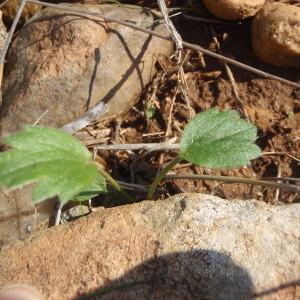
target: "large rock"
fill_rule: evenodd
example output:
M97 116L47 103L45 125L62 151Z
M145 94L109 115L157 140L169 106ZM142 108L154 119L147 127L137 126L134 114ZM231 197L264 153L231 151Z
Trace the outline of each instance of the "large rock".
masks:
M25 25L14 42L7 58L7 69L4 86L1 127L4 134L18 130L23 123L33 123L48 109L47 113L42 119L40 124L59 127L75 119L83 114L87 107L93 107L98 101L105 101L108 110L105 117L129 110L135 102L142 89L151 79L154 56L161 54L167 55L171 54L173 47L171 42L165 41L142 32L114 23L103 22L100 18L92 17L86 17L53 9L46 9L41 11ZM158 32L167 34L164 25L153 26L154 18L152 14L143 12L141 7L132 8L109 5L72 5L72 8L79 8L89 11L97 12L110 17L131 22L143 28L152 28Z
M225 200L212 196L196 194L181 194L163 201L146 201L141 203L108 209L101 209L97 212L66 225L58 226L28 240L4 247L0 255L0 285L4 286L11 283L25 283L33 285L41 291L47 300L79 299L83 295L99 294L94 299L220 299L264 299L282 299L286 300L299 299L300 255L300 235L299 224L300 204L273 206L257 201Z
M33 123L47 110L47 114L41 119L40 124L56 127L61 126L84 114L86 105L91 107L101 100L107 103L108 108L107 117L131 108L142 89L149 81L154 73L152 67L154 56L160 54L169 55L173 47L171 43L114 23L106 23L95 17L85 17L52 9L45 9L28 22L22 29L15 40L7 57L6 74L4 85L3 105L1 109L2 118L0 122L3 134L11 133L19 129L24 123ZM54 202L39 205L35 216L35 208L31 201L31 188L18 190L14 193L7 194L0 190L0 245L14 239L24 238L28 236L35 223L47 219L54 211ZM143 13L141 8L130 8L105 5L91 6L71 5L75 7L98 12L117 19L126 20L142 27L151 27L155 18L151 14ZM158 32L166 34L164 27L160 25L154 28Z
M213 0L202 0L210 12L216 16L223 19L228 20L241 20L250 17L254 16L261 8L264 4L266 0L217 0L219 1Z
M300 9L299 7L282 3L274 3L270 4L266 4L253 20L252 27L252 42L253 48L257 56L263 61L272 65L288 67L300 67Z

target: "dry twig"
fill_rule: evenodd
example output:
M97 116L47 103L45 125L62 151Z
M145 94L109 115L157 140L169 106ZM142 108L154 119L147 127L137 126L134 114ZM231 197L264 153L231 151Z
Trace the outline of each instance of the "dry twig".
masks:
M227 22L214 19L205 18L201 17L197 17L189 15L188 15L185 13L182 14L184 18L188 19L202 22L207 23L222 25L226 25L237 26L244 25L240 23Z
M172 117L174 105L178 92L179 89L178 86L176 86L174 94L171 100L171 103L169 111L167 125L165 135L165 137L168 137L171 133L171 127Z
M2 78L3 68L5 60L6 55L13 36L15 30L18 22L20 18L27 1L28 0L21 0L20 4L12 25L9 31L0 56L0 73L1 71L0 78L0 105L2 102L2 92L1 94ZM6 0L5 5L7 2Z
M70 134L73 134L87 126L98 119L102 115L107 112L107 105L102 102L97 103L94 107L90 109L82 116L76 120L69 123L60 128L63 131Z
M246 111L245 111L239 95L238 88L232 72L227 62L223 62L224 67L232 87L233 93L235 97L236 102L238 106L238 110L242 113L242 116L249 120L249 117ZM213 40L216 46L216 50L217 50L219 54L222 54L221 47L220 43L218 39L215 31L212 25L209 25L209 29Z
M9 1L12 1L10 0L7 0L3 1L0 5L0 9L6 5Z
M125 151L129 150L134 151L142 150L150 152L157 151L174 150L178 150L179 148L179 144L175 144L174 142L176 141L176 137L161 143L149 143L131 144L127 144L107 145L103 145L95 146L94 149L97 150L119 151Z
M264 152L261 154L266 156L271 155L276 155L283 156L287 156L296 161L299 163L300 163L300 159L286 152Z
M59 202L56 213L55 221L54 225L56 226L59 225L61 219L61 215L64 204L60 202Z
M188 94L188 85L185 78L185 75L183 67L184 64L188 59L190 55L190 50L188 50L185 57L181 63L179 69L178 73L178 77L177 81L179 85L180 90L185 101L187 106L188 112L188 121L193 117L194 113L194 112L191 106L191 102L189 97Z
M20 5L17 12L12 25L9 32L6 40L1 53L0 60L0 65L3 65L5 61L6 53L7 55L8 48L10 44L15 30L18 22L20 18L27 1L28 0L21 0Z
M46 109L38 118L33 124L33 126L37 126L39 123L48 112L49 110L50 109Z
M183 47L182 43L182 39L180 35L177 31L173 23L169 17L167 8L164 0L157 0L158 4L158 5L163 16L164 22L176 46L176 49L178 53L178 60L180 63L181 59L181 56Z
M278 177L265 177L262 179L266 180L270 180L275 181L279 180L284 181L293 181L300 182L300 178L292 177L280 177L276 176Z
M175 175L171 174L173 175L166 175L165 179L183 179L204 180L211 180L220 181L228 183L238 183L256 185L271 187L275 188L282 189L292 192L296 192L296 193L300 192L300 186L295 185L276 182L262 180L254 178L245 178L239 177L221 176L205 175L185 174Z
M275 192L274 201L274 203L278 203L280 193L280 189L278 187ZM281 167L279 163L278 162L278 167L277 178L281 177ZM278 181L278 183L281 183L281 181Z

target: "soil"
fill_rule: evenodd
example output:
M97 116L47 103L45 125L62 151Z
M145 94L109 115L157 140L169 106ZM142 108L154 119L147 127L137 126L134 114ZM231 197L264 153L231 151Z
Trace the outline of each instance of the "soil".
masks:
M174 174L204 174L246 177L285 177L300 178L300 90L274 80L266 79L234 66L229 66L234 78L238 96L234 91L234 85L230 82L225 64L195 51L183 50L183 71L180 75L175 58L156 57L152 59L158 71L152 82L145 88L136 105L126 114L91 125L76 135L92 149L95 144L164 142L174 137L179 141L184 126L195 114L213 107L236 110L245 118L256 125L258 129L257 143L263 152L271 152L276 154L263 156L251 162L251 166L230 170L211 170L192 165L185 162L173 169ZM172 18L184 41L196 44L267 72L300 83L300 70L296 69L274 67L263 63L257 59L251 47L250 30L250 20L237 23L210 24L188 19L183 16ZM226 184L214 181L189 180L169 180L162 183L160 192L156 194L156 198L164 198L179 192L197 192L213 194L228 199L257 199L272 203L280 201L288 203L300 200L299 195L283 191L278 192L276 189L242 184ZM176 152L164 151L152 153L146 157L140 152L120 151L116 152L98 151L98 157L116 179L135 184L149 185L159 170L175 156ZM113 197L107 196L95 199L94 205L113 206L124 203L124 199L119 199L112 190ZM198 17L213 18L200 3L193 6L191 10ZM148 0L127 0L126 3L151 7L156 7L156 2ZM169 7L182 7L186 3L179 0L165 1ZM145 192L134 191L131 192L138 201L145 199ZM290 180L285 182L299 184L298 180ZM298 3L291 0L291 4Z
M257 143L263 152L271 152L277 154L265 155L252 161L250 166L231 170L211 170L184 163L174 168L173 172L179 174L206 174L245 177L300 177L300 160L296 160L300 149L300 90L274 80L266 79L236 67L229 66L235 80L238 94L237 99L223 63L194 51L184 50L183 76L179 75L175 60L161 57L155 58L156 66L159 70L151 84L145 89L135 107L126 114L94 125L78 135L91 142L91 138L107 128L111 128L103 142L107 143L139 143L162 142L173 137L179 138L186 123L195 114L213 107L224 109L234 109L258 127ZM211 50L219 51L226 56L262 70L296 82L300 82L300 69L279 68L264 64L257 59L252 51L250 37L250 23L211 25L181 17L176 20L176 25L184 41L198 44ZM228 199L257 199L272 203L279 202L294 202L300 200L299 196L285 191L276 192L276 189L242 184L224 184L214 181L199 181L189 179L166 181L161 185L163 192L156 195L161 198L180 192L197 192L213 194ZM113 152L99 151L98 155L102 157L114 176L126 182L148 185L156 174L158 170L175 156L177 152L165 152L155 153L145 159L139 159L140 154L123 151ZM98 199L97 203L106 206L118 205L116 198L111 203L106 196L106 200ZM208 16L202 6L194 8L200 16ZM134 193L135 197L142 200L146 195ZM214 38L221 44L219 50ZM298 184L297 180L289 183Z

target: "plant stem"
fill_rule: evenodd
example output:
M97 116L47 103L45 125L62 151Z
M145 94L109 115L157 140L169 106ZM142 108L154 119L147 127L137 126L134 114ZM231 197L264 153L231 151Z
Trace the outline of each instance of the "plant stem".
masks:
M179 156L174 159L162 170L161 171L157 176L152 183L150 187L147 195L147 199L149 199L149 200L153 198L153 195L159 183L167 174L175 165L181 161L182 161L182 157L181 159Z
M181 179L204 180L208 180L221 181L227 183L238 183L254 185L266 186L285 190L292 192L296 192L296 193L300 192L300 186L289 184L278 182L267 181L266 178L261 178L265 180L263 180L254 178L243 178L239 177L221 176L207 175L185 174L171 174L173 175L168 175L167 174L166 179ZM290 177L278 177L277 180L281 179L283 180L288 178Z
M111 185L115 190L125 197L128 201L133 202L134 202L133 198L126 192L123 189L118 183L118 182L113 179L110 175L110 174L106 172L103 168L101 164L97 163L97 161L94 161L95 165L96 165L99 172Z

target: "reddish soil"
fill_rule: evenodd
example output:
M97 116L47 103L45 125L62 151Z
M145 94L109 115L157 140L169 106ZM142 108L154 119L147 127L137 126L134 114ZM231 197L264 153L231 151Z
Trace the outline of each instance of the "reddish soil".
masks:
M258 136L257 143L263 152L271 152L282 153L277 155L265 155L253 161L250 166L232 170L210 170L195 166L184 164L174 169L175 173L206 174L235 176L244 177L274 177L279 176L300 177L300 165L298 161L290 156L299 157L300 149L300 91L292 87L273 80L261 78L251 73L233 66L229 66L235 79L240 101L235 98L232 85L229 80L223 63L206 56L202 60L200 55L193 51L185 51L184 55L185 61L183 67L186 84L184 90L187 96L179 89L176 96L173 96L180 85L176 64L172 61L165 58L158 58L157 66L160 70L152 82L145 90L136 106L124 116L95 125L89 130L102 130L107 127L111 128L109 140L114 143L135 143L162 142L173 137L179 137L185 125L194 114L215 106L220 109L236 109L258 127ZM212 28L221 46L222 54L275 75L280 76L293 81L300 82L300 70L274 67L264 64L257 59L252 51L250 37L250 23L244 23L240 25L209 25L199 22L181 18L177 25L184 40L215 50L216 46L212 36ZM272 203L277 200L286 202L299 201L299 196L282 190L276 199L276 189L240 184L223 184L213 181L175 180L165 184L165 191L160 197L180 192L196 192L209 193L230 199L236 198L247 199L251 198L260 199ZM112 153L103 151L98 154L105 158L114 175L122 180L143 184L149 184L157 172L157 168L168 162L176 153L166 152L153 155L146 159L137 160L138 154L134 155L123 151ZM170 110L174 98L174 105L171 120L169 133L166 137ZM149 111L149 107L155 108L153 118L147 119L145 112ZM197 13L206 17L206 12L199 6ZM114 205L118 203L107 201L106 205ZM142 200L146 195L141 194L136 196Z

